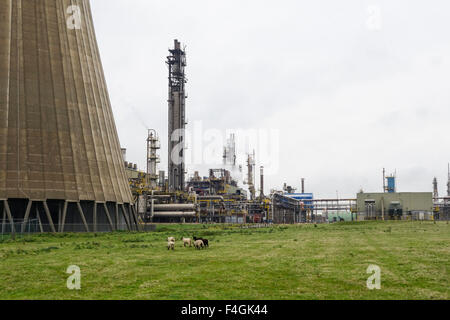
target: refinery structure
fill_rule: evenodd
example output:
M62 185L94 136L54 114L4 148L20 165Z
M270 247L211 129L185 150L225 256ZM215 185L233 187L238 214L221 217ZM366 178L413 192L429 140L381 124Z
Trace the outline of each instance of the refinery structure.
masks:
M366 220L407 220L448 220L450 211L450 166L447 184L447 195L441 198L438 193L438 178L434 179L429 192L411 193L398 191L396 174L386 175L384 169L382 192L361 193L350 199L316 199L313 192L307 191L305 178L298 177L301 187L299 191L285 184L280 190L268 190L264 188L264 166L257 167L254 151L247 153L245 163L237 164L235 134L231 135L223 147L223 166L212 168L203 176L197 171L188 173L185 161L186 145L185 136L187 107L186 80L187 57L186 50L178 40L174 41L165 62L168 69L168 118L167 133L148 130L146 139L147 143L146 171L142 171L127 159L126 149L121 148L119 141L98 49L88 0L79 0L82 28L67 29L65 15L65 1L50 0L45 2L35 1L4 1L0 3L0 167L0 210L3 228L8 223L11 233L23 231L33 221L40 232L135 230L145 230L154 223L311 223ZM167 135L167 168L160 168L161 139ZM238 171L246 177L243 185L233 176Z

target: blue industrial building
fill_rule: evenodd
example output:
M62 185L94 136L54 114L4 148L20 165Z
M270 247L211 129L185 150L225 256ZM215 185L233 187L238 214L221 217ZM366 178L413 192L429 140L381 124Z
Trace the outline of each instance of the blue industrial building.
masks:
M305 204L304 205L305 209L313 209L314 207L313 201L314 197L313 193L285 193L284 196L301 201Z

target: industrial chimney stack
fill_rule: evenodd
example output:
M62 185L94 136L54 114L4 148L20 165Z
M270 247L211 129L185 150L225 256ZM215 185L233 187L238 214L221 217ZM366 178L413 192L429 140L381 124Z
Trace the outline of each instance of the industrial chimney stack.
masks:
M264 197L264 168L262 165L260 168L260 197L262 201Z

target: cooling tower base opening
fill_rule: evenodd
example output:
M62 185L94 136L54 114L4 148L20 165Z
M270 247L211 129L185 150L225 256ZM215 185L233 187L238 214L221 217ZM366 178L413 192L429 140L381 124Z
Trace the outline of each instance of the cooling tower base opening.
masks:
M66 232L97 232L126 231L141 231L138 217L134 205L127 203L124 204L112 202L76 201L52 200L7 199L1 199L0 204L1 232L15 234L25 233Z

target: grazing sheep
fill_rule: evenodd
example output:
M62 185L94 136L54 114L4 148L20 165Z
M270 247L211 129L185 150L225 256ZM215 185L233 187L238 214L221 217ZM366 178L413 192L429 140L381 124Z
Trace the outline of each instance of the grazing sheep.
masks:
M175 237L168 237L167 241L170 242L175 242Z
M185 238L183 237L182 239L184 247L186 247L186 245L189 245L190 248L192 245L192 240L189 238Z
M202 240L196 240L194 243L194 247L197 249L202 249L204 248L204 244Z
M209 247L209 243L208 239L200 238L198 238L194 236L194 238L193 236L194 241L199 240L201 240L204 244L205 247Z
M168 241L167 247L169 251L170 249L174 250L175 244L176 243L172 241Z

